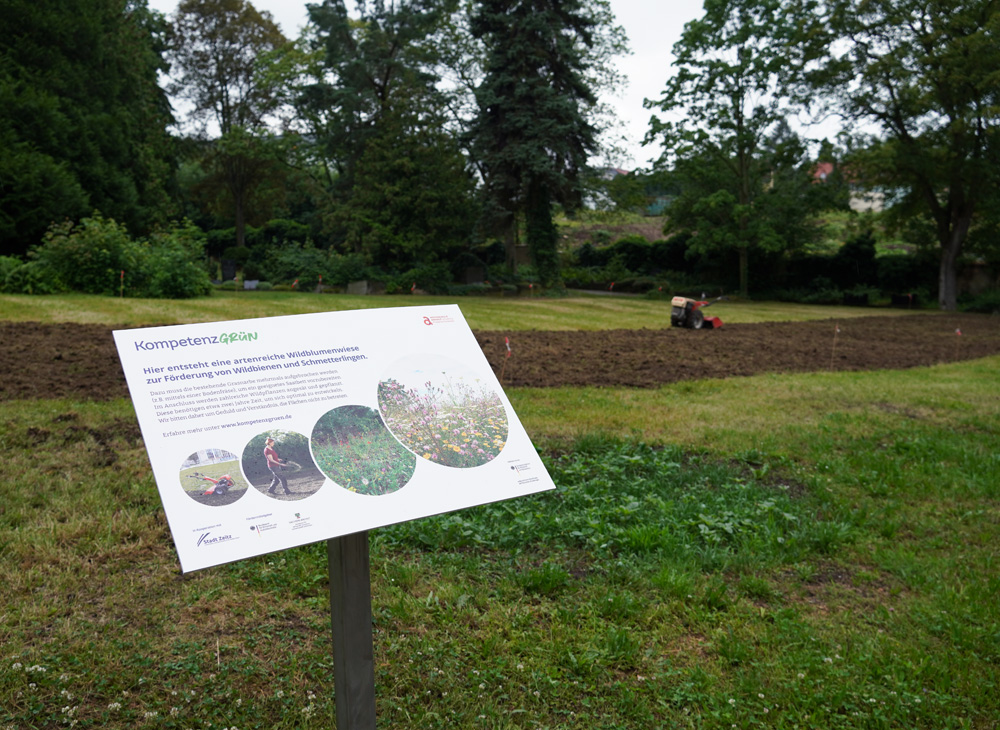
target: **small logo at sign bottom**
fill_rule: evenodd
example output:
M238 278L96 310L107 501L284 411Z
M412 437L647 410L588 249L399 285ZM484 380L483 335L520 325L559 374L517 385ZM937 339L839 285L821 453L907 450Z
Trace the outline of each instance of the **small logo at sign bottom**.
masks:
M199 547L203 545L213 545L240 539L228 534L224 535L212 536L210 532L204 532L199 538L195 547Z

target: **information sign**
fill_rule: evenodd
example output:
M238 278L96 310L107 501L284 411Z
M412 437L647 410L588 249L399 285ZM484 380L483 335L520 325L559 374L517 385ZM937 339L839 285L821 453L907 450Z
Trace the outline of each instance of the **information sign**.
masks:
M551 480L456 304L348 311L114 331L115 340L182 569L190 571L339 536L553 488Z

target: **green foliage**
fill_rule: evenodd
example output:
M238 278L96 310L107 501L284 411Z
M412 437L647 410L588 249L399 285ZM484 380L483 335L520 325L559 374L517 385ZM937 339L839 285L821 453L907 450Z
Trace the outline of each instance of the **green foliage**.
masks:
M444 19L445 5L412 0L397 3L359 2L356 7L357 18L349 17L344 0L333 0L309 7L317 30L312 49L316 57L308 81L300 85L297 108L315 143L310 151L323 170L316 183L325 191L320 201L324 235L340 249L363 254L370 264L391 270L446 259L471 236L475 214L473 182L456 136L447 132L447 101L438 87L438 61L441 54L435 34Z
M992 0L957 3L950 0L934 0L928 3L915 0L840 0L827 4L827 16L817 15L817 25L827 25L843 42L829 44L829 59L818 92L830 94L845 116L875 128L850 163L854 176L874 187L895 191L894 217L907 221L924 219L939 250L940 289L938 296L941 308L955 309L957 301L957 264L969 233L978 218L995 219L1000 206L997 126L1000 121L1000 107L996 103L995 69L1000 67L1000 45L996 41L1000 17Z
M25 263L20 258L9 256L0 256L0 288L2 288L3 284L7 277L13 270L18 268Z
M96 214L74 225L69 222L53 226L46 234L44 242L29 252L37 269L52 281L73 291L116 296L121 295L160 298L189 298L206 294L209 290L209 280L203 266L203 234L191 224L186 223L154 232L146 241L131 238L123 225ZM27 285L21 282L19 290L23 291ZM34 293L49 293L36 289Z
M921 251L914 254L891 254L879 257L876 262L878 270L878 280L882 289L888 293L903 293L917 291L934 291L937 281L937 272L932 259L926 252Z
M162 57L165 23L145 3L120 0L69 0L53 5L11 0L4 5L5 28L0 43L0 253L22 253L38 242L52 221L76 217L96 208L126 223L132 230L147 231L167 213L173 151L166 128L172 121L165 93L158 85L158 74L166 68Z
M687 459L676 449L653 449L646 445L594 439L576 444L572 451L547 465L560 488L555 492L529 498L530 506L514 511L506 504L488 505L456 515L447 515L391 528L395 539L410 543L456 548L471 545L492 545L502 549L536 545L549 551L585 549L606 557L671 555L672 559L713 571L751 558L758 565L775 565L826 549L847 539L840 529L808 518L805 505L767 484L740 476L738 468L695 458Z
M301 291L311 291L317 286L321 275L324 283L330 285L343 286L352 281L374 278L380 278L372 268L366 264L365 257L360 254L340 254L332 249L319 249L309 240L304 243L289 242L284 244L265 247L260 265L262 276L273 282L291 283L297 280L296 288Z
M413 473L416 460L386 428L381 416L374 410L361 406L343 406L332 410L318 420L311 435L312 450L317 466L331 479L348 491L370 495L382 495L394 492L406 485Z
M245 265L250 258L251 252L249 248L245 246L232 246L225 249L222 253L221 257L225 260L231 260L239 266Z
M1 290L7 293L38 295L54 294L66 290L64 286L49 268L37 261L29 261L9 270L2 283Z
M40 152L27 143L17 142L12 132L0 130L0 220L0 251L19 254L25 252L30 244L38 241L50 222L65 217L76 217L86 212L88 196L66 164L49 155ZM0 98L0 110L17 102L11 99ZM12 90L10 86L0 85L0 95Z
M386 294L392 294L407 293L416 288L432 294L444 294L448 292L452 276L450 266L447 262L420 266L391 276L386 277Z
M561 565L547 562L536 568L532 568L518 575L518 583L527 592L550 596L554 595L568 587L571 581L571 576Z
M157 298L184 299L205 295L210 291L210 281L203 264L204 236L201 230L186 222L151 234L144 248L144 259L141 265L147 273L147 280L141 296Z
M867 232L844 243L833 256L833 272L836 282L843 288L860 285L872 285L877 283L878 275L876 260L876 243L872 232Z
M370 140L358 165L354 186L341 204L335 207L326 223L330 231L343 231L345 248L361 253L375 265L385 268L405 268L423 261L449 260L471 236L475 221L473 180L455 140L440 130L408 131L414 125L385 121L379 137Z
M559 283L551 202L560 202L569 210L580 204L580 173L586 167L588 155L596 149L596 130L589 118L597 99L590 74L598 64L588 51L593 48L599 18L592 7L578 0L565 2L510 0L488 0L478 5L471 19L471 33L485 44L486 52L482 82L477 89L478 114L470 130L475 158L479 160L497 229L504 230L508 248L514 242L513 231L519 217L525 217L528 243L543 284L549 286Z
M95 213L75 224L68 221L51 227L46 233L42 244L34 249L31 255L40 265L71 290L95 294L118 295L122 280L122 271L126 272L129 293L132 294L145 287L148 274L145 264L146 252L141 243L131 238L124 225Z
M691 233L691 247L701 253L738 252L740 294L749 294L749 251L776 252L803 246L815 233L809 229L809 214L826 203L817 192L824 186L810 186L809 168L812 163L800 141L787 125L790 95L801 81L796 71L822 41L820 36L810 36L789 5L778 0L738 0L706 4L704 16L687 24L675 50L677 68L658 101L649 103L680 121L652 119L647 140L661 139L665 149L659 165L671 168L682 193L667 208L669 231Z
M976 312L991 314L995 314L1000 313L1000 289L991 289L976 296L963 305L963 311Z
M260 13L246 0L186 0L178 5L171 46L171 58L176 79L171 90L193 105L192 117L203 122L210 120L218 125L220 134L203 157L207 173L200 184L215 191L215 199L224 199L235 225L235 245L245 245L245 230L252 205L260 188L281 169L276 162L283 152L282 144L267 127L283 101L282 85L289 80L277 71L281 54L290 47L269 13Z

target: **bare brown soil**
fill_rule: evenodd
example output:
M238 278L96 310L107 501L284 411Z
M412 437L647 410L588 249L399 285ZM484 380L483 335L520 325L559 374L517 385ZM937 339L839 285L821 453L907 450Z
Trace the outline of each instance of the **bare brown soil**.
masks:
M545 332L477 333L477 339L498 375L506 353L505 336L510 338L511 355L503 372L502 384L513 386L546 387L562 385L654 387L671 382L709 378L726 378L767 373L901 369L972 359L1000 353L1000 318L985 315L959 314L888 317L871 316L844 320L726 325L717 330L688 330L684 329Z
M535 331L477 332L476 337L493 368L505 386L551 387L563 385L624 386L646 388L683 380L747 376L762 373L904 369L1000 354L1000 318L986 315L956 314L861 318L790 323L732 324L717 330L694 331L681 329L548 332ZM0 322L0 400L39 399L107 400L129 395L109 328L95 325ZM505 336L510 338L511 354L507 362Z

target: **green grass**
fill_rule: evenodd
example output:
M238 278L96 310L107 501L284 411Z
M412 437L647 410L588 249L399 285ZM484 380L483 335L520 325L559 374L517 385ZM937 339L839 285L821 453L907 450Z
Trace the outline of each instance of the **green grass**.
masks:
M344 417L335 410L320 419L312 433L312 450L317 465L323 473L342 487L352 492L370 495L382 495L394 492L405 486L413 474L416 458L393 437L373 410L365 408L360 414Z
M369 308L458 304L471 327L478 330L594 330L620 328L638 329L643 328L660 329L669 326L669 297L657 300L631 296L575 296L566 298L393 296L366 296L277 292L216 292L208 297L191 300L137 300L78 294L38 297L23 295L0 294L0 320L51 322L70 322L116 326L145 326L214 321ZM809 305L792 305L773 302L725 301L714 305L710 311L728 323L748 323L768 321L798 321L878 315L905 316L909 310Z
M1000 357L896 372L799 374L673 384L659 389L510 389L509 396L559 486L552 492L374 530L371 545L378 716L383 728L877 728L996 728L1000 710ZM333 708L325 545L317 544L181 576L129 402L16 401L4 403L5 489L0 511L0 573L5 599L0 606L0 728L96 727L107 728L315 728L332 726Z

